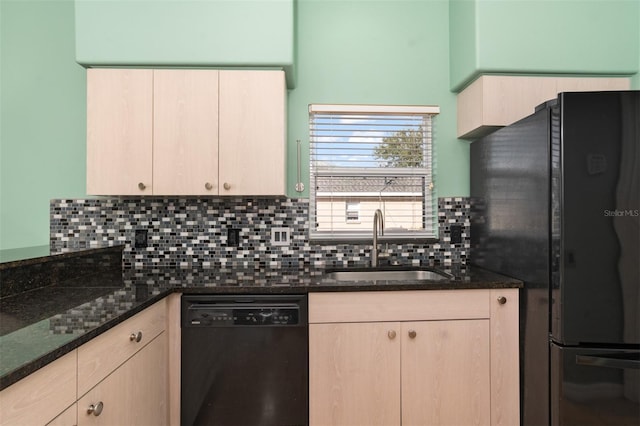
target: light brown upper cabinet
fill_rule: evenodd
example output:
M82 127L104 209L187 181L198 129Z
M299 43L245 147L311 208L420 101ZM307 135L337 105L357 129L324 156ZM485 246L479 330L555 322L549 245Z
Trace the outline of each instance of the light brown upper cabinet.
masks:
M220 71L219 135L220 139L219 149L220 157L219 167L220 195L284 195L286 191L285 157L286 127L286 93L284 71Z
M218 70L154 70L153 126L154 130L153 147L153 194L170 195L196 195L217 194L218 180Z
M88 69L87 74L87 194L105 195L109 194L118 195L151 194L153 139L153 70Z
M98 195L285 195L286 95L284 75L282 71L88 69L87 154L87 193Z
M511 76L485 75L478 78L461 92L457 95L457 137L463 139L474 140L486 135L499 128L513 123L533 113L538 105L549 100L556 98L558 93L573 91L591 91L628 90L630 86L629 78L569 77L523 76Z

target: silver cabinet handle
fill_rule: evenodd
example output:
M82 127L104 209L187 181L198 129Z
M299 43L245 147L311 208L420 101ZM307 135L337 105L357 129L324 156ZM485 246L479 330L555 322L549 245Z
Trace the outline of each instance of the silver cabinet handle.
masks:
M231 186L229 183L225 182L223 185L224 189L226 190L230 190Z
M96 404L92 404L88 407L87 412L88 415L93 414L94 416L98 416L102 413L104 404L101 401Z
M132 333L129 338L130 338L130 341L138 343L142 340L142 333L143 332L139 331L136 333Z
M138 187L140 190L144 190L146 189L146 185L144 183L140 182L139 184L138 182Z
M214 187L213 186L211 183L207 182L205 184L205 189L210 190Z
M411 339L414 339L415 338L417 334L415 330L409 330L408 335Z
M501 296L497 298L498 303L502 305L506 304L507 300L507 298L503 296Z
M389 330L388 333L388 338L392 340L396 337L396 331L392 330Z

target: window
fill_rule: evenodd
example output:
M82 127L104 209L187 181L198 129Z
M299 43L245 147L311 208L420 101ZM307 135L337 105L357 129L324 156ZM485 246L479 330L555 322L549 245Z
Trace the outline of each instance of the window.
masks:
M309 106L311 159L310 170L310 238L315 239L348 240L371 239L374 210L379 209L383 212L385 227L385 238L436 238L432 168L433 117L440 112L438 107L422 106L340 105L322 105L314 104Z

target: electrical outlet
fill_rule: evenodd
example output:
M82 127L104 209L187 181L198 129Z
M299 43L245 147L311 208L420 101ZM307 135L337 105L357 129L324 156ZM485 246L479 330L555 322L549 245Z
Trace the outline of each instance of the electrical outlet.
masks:
M227 246L234 247L238 247L240 242L239 231L239 229L229 228L227 231Z
M462 242L462 226L460 225L451 225L450 228L450 240L451 244L461 244Z
M288 246L290 243L290 230L287 228L271 228L271 244L274 246Z
M135 230L134 241L134 248L138 249L141 248L147 248L148 246L148 230L146 229L137 229Z

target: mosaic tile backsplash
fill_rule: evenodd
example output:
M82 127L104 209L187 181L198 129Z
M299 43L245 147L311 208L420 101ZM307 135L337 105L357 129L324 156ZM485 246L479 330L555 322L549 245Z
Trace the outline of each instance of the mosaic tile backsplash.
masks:
M330 268L369 266L372 244L324 244L310 243L308 236L308 200L281 198L224 198L220 199L198 198L114 198L110 199L53 199L50 204L50 239L52 253L102 246L124 244L123 269L200 268L244 268L267 269L311 267ZM466 197L438 199L439 242L433 243L379 244L381 256L391 263L405 265L466 264L469 257L470 237L470 200ZM287 246L271 245L271 231L273 227L288 228L291 243ZM148 230L147 248L135 248L135 230ZM451 225L459 225L462 229L462 242L457 244L451 244L450 233ZM228 229L238 229L238 247L231 246L228 237Z

